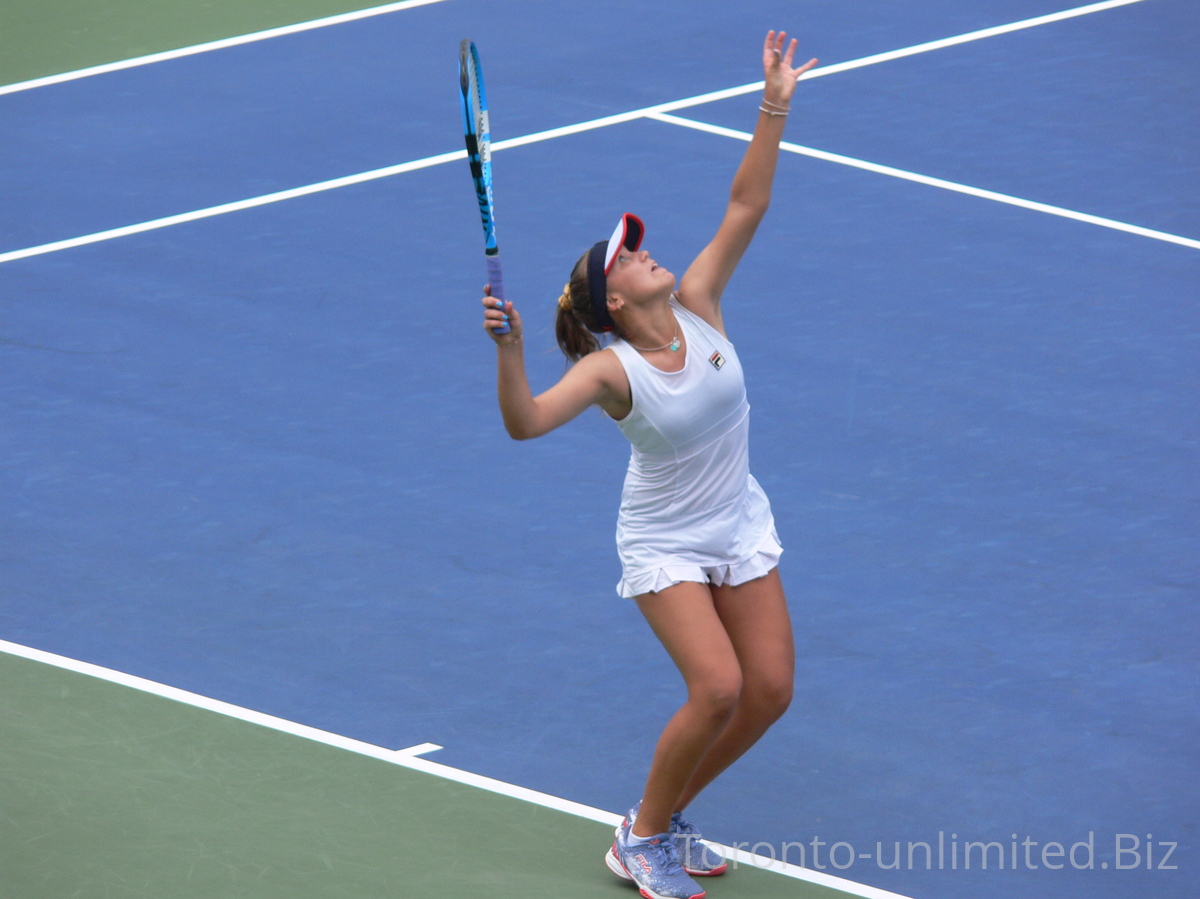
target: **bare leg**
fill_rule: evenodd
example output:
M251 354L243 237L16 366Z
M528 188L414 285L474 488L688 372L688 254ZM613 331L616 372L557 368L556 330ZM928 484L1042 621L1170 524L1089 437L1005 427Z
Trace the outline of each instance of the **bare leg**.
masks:
M658 741L633 833L640 837L669 831L671 815L679 806L680 797L700 762L733 716L742 685L738 656L717 610L710 586L686 581L656 593L637 597L639 608L683 675L689 698L670 720Z
M782 585L776 568L765 576L735 587L712 587L714 606L736 654L742 676L743 685L735 712L728 720L719 736L710 746L679 795L674 811L682 810L714 779L747 751L786 710L791 701L794 678L794 651L793 634Z

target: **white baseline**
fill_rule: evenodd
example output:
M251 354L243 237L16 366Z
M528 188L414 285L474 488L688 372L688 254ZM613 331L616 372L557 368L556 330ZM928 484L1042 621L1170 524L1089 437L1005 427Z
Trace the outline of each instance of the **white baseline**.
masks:
M0 652L102 680L224 716L417 771L614 827L622 821L621 815L421 758L422 754L443 748L437 744L425 743L399 750L391 750L111 669L0 639ZM730 859L736 859L737 863L766 869L785 876L814 883L867 899L909 899L904 896L827 874L714 843Z

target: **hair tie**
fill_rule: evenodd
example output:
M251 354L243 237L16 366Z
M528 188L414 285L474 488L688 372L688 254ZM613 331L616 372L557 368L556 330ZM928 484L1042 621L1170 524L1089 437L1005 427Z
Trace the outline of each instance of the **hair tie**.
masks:
M568 312L573 312L573 306L570 294L570 285L568 282L564 287L563 291L558 300L558 305L561 310Z

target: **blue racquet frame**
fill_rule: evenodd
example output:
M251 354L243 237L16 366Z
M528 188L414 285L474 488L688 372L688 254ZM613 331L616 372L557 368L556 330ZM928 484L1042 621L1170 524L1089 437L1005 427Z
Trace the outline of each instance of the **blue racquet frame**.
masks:
M485 239L485 255L491 296L500 301L501 309L505 300L501 267L495 229L491 163L490 130L485 87L478 52L473 40L465 39L460 43L459 62L462 109L467 156L476 193ZM508 333L510 329L507 324L493 331L498 334Z

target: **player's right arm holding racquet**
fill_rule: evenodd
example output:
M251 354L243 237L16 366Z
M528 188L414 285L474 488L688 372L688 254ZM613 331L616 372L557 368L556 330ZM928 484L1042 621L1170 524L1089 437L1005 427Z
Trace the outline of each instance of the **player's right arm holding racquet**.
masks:
M591 405L599 405L611 413L621 414L615 404L622 390L628 395L628 382L618 360L612 353L591 353L571 367L557 384L535 398L531 392L524 364L521 318L511 301L498 301L491 296L490 286L484 285L484 326L497 344L498 368L498 397L506 429L513 439L523 440L543 435L576 417ZM504 324L510 327L509 333L496 333Z

